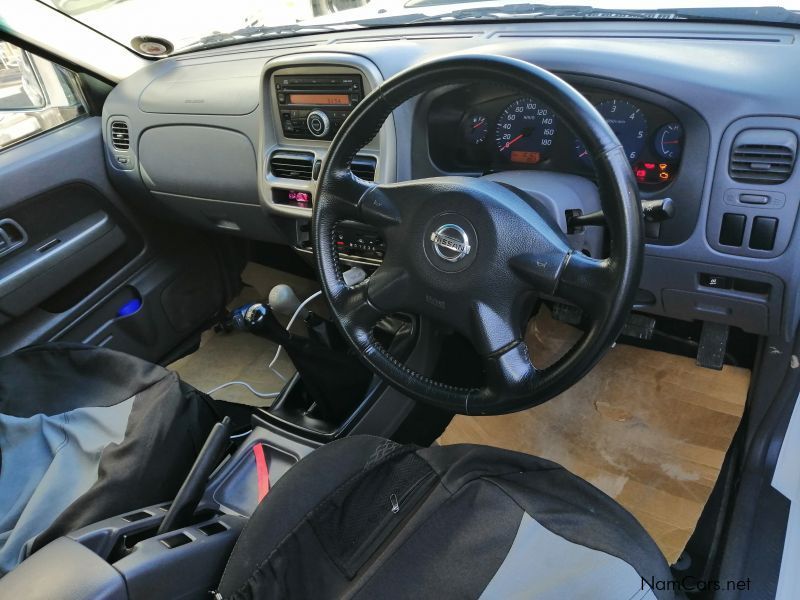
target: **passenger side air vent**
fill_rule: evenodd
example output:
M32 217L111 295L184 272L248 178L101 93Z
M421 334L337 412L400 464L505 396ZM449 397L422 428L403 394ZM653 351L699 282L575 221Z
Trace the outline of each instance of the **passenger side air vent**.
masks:
M374 181L375 177L376 167L377 162L375 158L366 156L356 156L351 163L351 169L354 175L366 181Z
M127 151L130 147L130 136L128 124L124 121L116 120L111 122L110 130L111 132L111 143L114 149L120 151Z
M283 178L301 180L311 180L314 162L314 155L310 153L283 151L279 151L272 154L269 161L270 171L274 176Z
M786 130L756 129L750 129L737 134L732 147L729 166L729 172L732 179L739 182L765 184L779 184L788 180L792 173L796 156L797 144L797 139L794 133Z

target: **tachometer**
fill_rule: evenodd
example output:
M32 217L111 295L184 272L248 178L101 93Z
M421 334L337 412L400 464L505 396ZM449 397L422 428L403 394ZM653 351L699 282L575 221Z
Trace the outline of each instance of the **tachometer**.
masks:
M555 116L549 108L534 99L528 97L518 99L506 107L498 118L496 130L496 144L501 156L512 162L534 164L540 162L548 157L553 143L557 125Z
M621 143L630 162L638 160L644 147L647 136L647 121L642 111L632 103L622 99L611 99L598 104L597 109L611 127ZM577 157L587 164L591 162L588 152L580 140L576 140L575 149Z
M644 114L637 106L625 100L613 99L602 102L597 108L599 112L606 120L622 145L628 158L632 162L639 158L645 143L647 134L647 123Z

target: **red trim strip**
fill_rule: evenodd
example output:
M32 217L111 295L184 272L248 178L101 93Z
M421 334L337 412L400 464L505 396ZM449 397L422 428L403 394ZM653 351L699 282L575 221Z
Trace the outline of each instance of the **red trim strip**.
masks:
M270 488L269 473L264 448L262 444L257 444L252 448L255 456L258 491L258 501L260 502L268 493Z

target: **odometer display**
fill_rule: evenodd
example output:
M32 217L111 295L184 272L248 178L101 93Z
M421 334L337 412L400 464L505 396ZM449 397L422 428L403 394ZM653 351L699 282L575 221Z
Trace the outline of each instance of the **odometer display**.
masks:
M557 125L555 115L548 107L531 98L521 98L508 105L498 118L496 129L496 147L503 158L512 162L518 162L528 164L534 164L546 159L549 155L555 135Z

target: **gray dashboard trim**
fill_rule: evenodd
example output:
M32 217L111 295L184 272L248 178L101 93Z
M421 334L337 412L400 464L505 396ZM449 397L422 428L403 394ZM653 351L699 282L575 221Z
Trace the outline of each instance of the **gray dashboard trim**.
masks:
M261 76L260 87L262 114L259 130L259 146L258 181L260 198L263 206L272 213L290 217L311 218L311 209L276 204L272 200L272 188L300 190L316 193L317 182L289 180L273 176L268 169L269 156L280 149L313 153L316 160L325 161L329 142L319 140L286 139L280 127L278 108L272 100L274 95L271 78L275 72L334 73L347 69L362 75L366 93L379 86L383 80L383 75L371 61L356 54L324 53L296 54L273 59L265 64ZM374 141L368 144L359 154L376 157L377 161L376 182L383 183L396 181L396 155L394 117L390 116Z
M145 68L119 84L104 106L104 124L110 115L120 115L130 119L133 160L138 159L138 137L145 128L165 124L200 124L231 128L248 136L259 153L272 146L264 135L263 100L260 109L242 116L143 113L138 108L140 92L155 78L179 64L183 67L218 64L220 69L237 60L286 65L311 54L323 62L337 55L375 73L376 83L422 60L461 51L495 53L525 60L560 73L612 80L674 99L697 113L706 124L710 141L695 184L700 205L696 224L685 241L669 246L647 245L647 259L664 259L662 273L646 273L642 283L660 300L664 286L658 280L672 277L691 293L701 265L712 265L720 271L758 274L779 280L785 286L780 296L771 295L767 301L769 329L790 339L798 323L797 227L791 234L787 251L775 257L740 256L715 250L706 235L715 168L725 130L741 118L799 117L800 79L786 75L800 72L800 50L795 29L762 25L724 24L714 25L679 22L583 22L493 23L480 27L470 23L320 34L290 39L255 42L166 59ZM381 148L383 161L391 161L391 176L401 181L417 174L410 166L414 155L413 139L419 134L413 119L413 100L393 112L394 143ZM129 197L145 203L157 202L142 184L138 170L125 172L109 167L113 182ZM258 159L260 197L270 189L263 182L263 154ZM690 311L679 318L708 318ZM714 299L714 290L697 292ZM658 305L649 309L657 313L664 308Z

